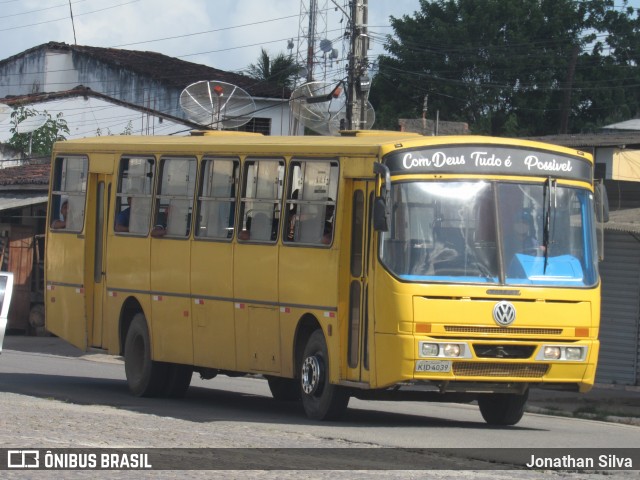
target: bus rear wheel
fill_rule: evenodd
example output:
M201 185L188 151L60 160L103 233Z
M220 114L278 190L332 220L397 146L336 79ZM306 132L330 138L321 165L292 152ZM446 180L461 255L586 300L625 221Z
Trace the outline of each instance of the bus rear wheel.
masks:
M522 419L529 392L527 391L523 394L492 394L480 395L478 398L478 404L482 415L484 419L488 424L506 426L515 425Z
M163 389L162 396L170 398L182 398L186 393L192 380L193 372L193 367L188 365L176 364L170 363L166 365L167 371L167 375Z
M300 381L302 401L305 412L310 419L317 420L330 420L338 418L345 412L349 401L349 396L346 390L329 382L329 372L328 368L329 362L328 351L322 330L315 330L307 341L302 358Z
M150 339L144 314L138 313L134 317L127 333L124 348L125 371L128 385L131 392L135 395L141 397L154 397L162 394L165 386L167 371L167 365L160 362L152 361L150 351Z

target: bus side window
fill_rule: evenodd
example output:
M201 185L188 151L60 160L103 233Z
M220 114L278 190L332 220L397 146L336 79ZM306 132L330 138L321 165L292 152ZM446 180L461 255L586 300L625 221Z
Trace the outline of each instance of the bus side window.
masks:
M284 162L279 159L247 159L244 166L243 186L240 204L240 212L238 228L238 237L239 241L264 242L272 243L276 241L280 217L279 207L283 192L284 174Z
M152 236L189 237L190 230L197 164L196 158L162 158L160 164L160 175L156 200L156 206Z
M149 222L151 215L151 205L154 175L155 171L155 159L151 157L123 157L120 161L118 184L118 189L116 195L116 203L114 225L114 232L119 233L128 233L140 235L147 235L149 231Z
M285 206L286 215L284 237L283 242L310 245L330 245L333 239L335 219L334 218L338 184L338 166L337 162L319 160L310 160L308 161L293 161L291 164L287 200Z
M69 156L55 158L53 185L50 206L50 217L52 230L62 232L81 232L83 228L86 199L88 160L83 156Z
M202 163L202 169L197 206L197 219L195 233L195 237L224 240L231 239L233 235L236 202L235 198L239 167L239 159L205 158Z

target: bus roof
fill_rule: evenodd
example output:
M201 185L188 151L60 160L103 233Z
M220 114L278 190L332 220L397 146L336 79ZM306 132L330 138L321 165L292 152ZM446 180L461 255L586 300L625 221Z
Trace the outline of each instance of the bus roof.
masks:
M131 135L101 136L55 142L54 153L86 153L87 148L94 152L124 152L131 153L161 150L168 153L190 149L193 153L210 151L214 147L219 152L277 154L298 153L302 150L309 154L358 155L368 154L383 155L396 150L417 147L426 147L440 145L471 144L499 144L510 146L551 149L560 153L576 155L577 150L538 142L517 139L467 135L453 136L424 136L416 133L370 130L372 131L343 131L340 136L268 136L246 132L224 131L195 131L189 136L137 136ZM584 155L580 151L580 155L590 159L590 155Z

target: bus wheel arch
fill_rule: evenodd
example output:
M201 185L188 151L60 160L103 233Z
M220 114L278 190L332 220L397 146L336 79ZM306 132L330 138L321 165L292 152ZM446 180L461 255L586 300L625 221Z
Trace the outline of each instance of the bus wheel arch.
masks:
M127 331L124 348L125 370L128 385L131 392L135 395L141 397L151 397L163 395L166 390L168 371L167 364L151 360L151 342L145 314L139 311L133 318Z
M120 324L119 331L119 354L124 356L126 338L127 338L128 331L135 316L139 313L145 314L144 313L142 306L135 297L130 297L125 300L121 309L119 324Z
M310 336L317 330L322 330L321 324L314 315L307 313L301 317L296 328L293 354L294 378L298 379L300 376L300 369L302 362L302 358L304 350Z

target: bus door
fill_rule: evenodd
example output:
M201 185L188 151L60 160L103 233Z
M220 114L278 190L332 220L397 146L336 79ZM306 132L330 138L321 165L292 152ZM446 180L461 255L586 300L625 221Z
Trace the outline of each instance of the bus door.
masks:
M89 258L93 258L93 265L87 265L92 273L92 277L87 278L87 284L92 286L92 293L87 292L87 295L92 295L92 302L93 308L89 310L89 344L94 347L102 348L105 340L103 336L105 296L106 292L106 253L107 240L106 236L107 226L108 203L110 186L104 174L92 174L91 185L96 186L93 191L95 212L90 212L90 217L94 214L95 225L88 224L88 228L92 229L95 236L87 248L93 248L94 252Z
M369 255L371 248L371 224L369 212L372 204L375 182L371 180L353 180L350 202L351 208L350 247L349 300L347 346L347 379L351 381L369 382L369 335L372 330L370 323L368 311L368 291Z
M46 242L45 267L47 282L45 305L45 313L47 330L63 338L80 349L85 350L88 342L85 295L85 235L84 226L87 191L88 158L83 155L59 155L54 158L53 175L51 182L51 195L49 199L49 225Z

